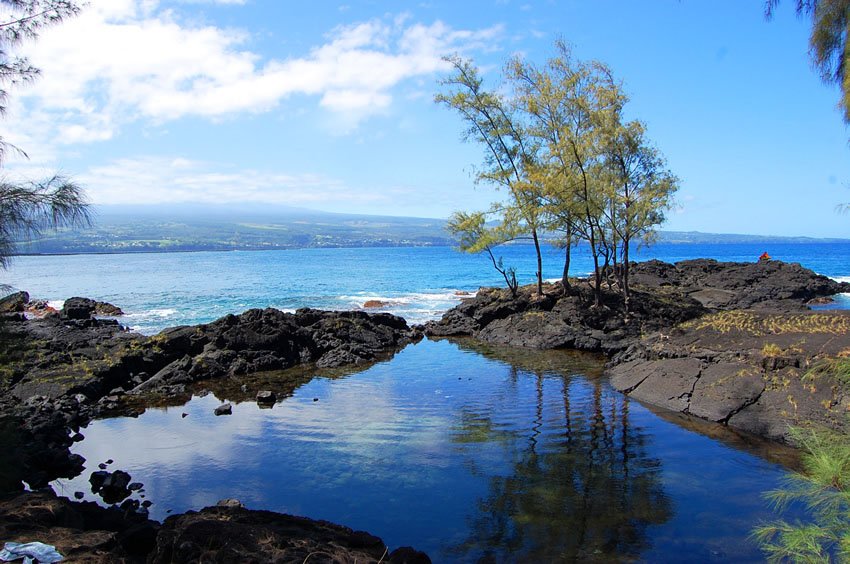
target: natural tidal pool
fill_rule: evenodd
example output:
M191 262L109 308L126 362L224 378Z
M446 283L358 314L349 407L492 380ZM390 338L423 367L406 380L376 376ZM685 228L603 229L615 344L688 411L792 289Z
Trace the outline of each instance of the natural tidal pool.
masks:
M231 416L214 416L215 407L236 397L221 391L195 396L183 406L149 409L139 417L98 420L82 431L87 438L73 449L88 460L82 476L53 483L59 494L71 496L79 490L95 501L87 479L101 461L114 460L109 469L123 469L143 485L153 519L210 505L223 498L236 498L252 509L266 509L327 520L378 535L392 548L407 545L426 551L435 562L480 561L644 560L649 561L762 561L763 555L748 537L753 526L774 516L761 494L776 487L787 470L774 460L788 452L762 450L734 443L734 437L715 426L696 424L697 432L681 418L660 415L614 391L601 375L601 358L564 351L537 352L485 346L468 341L424 341L406 348L391 359L350 375L314 378L267 410L250 401L235 404Z

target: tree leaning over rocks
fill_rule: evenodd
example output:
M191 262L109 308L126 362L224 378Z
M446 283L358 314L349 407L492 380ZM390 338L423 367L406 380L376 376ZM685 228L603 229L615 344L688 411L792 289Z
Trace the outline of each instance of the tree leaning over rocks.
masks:
M45 180L21 182L12 180L2 175L0 179L0 267L7 267L19 241L30 240L46 230L69 226L87 225L90 219L86 200L81 187L59 174ZM6 112L9 88L34 80L40 72L27 58L14 55L11 51L23 41L37 38L41 30L47 26L58 23L78 13L80 8L71 0L0 0L0 115ZM0 138L0 167L10 151L26 157L26 153Z

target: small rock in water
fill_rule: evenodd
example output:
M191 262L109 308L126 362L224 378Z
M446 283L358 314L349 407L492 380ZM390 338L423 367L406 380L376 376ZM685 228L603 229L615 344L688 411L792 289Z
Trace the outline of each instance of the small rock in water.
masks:
M78 432L71 436L71 440L74 442L80 442L84 440L84 436L80 433Z
M129 474L121 470L116 470L104 480L104 482L102 486L104 489L109 488L120 490L126 489L131 479Z
M107 459L105 463L108 465L109 464L111 464L115 461L112 459Z
M89 479L89 481L92 486L92 491L95 492L99 491L107 477L109 476L109 473L103 470L92 473Z
M139 482L132 482L134 483L130 483L127 487L128 490L133 491L141 490L143 488L143 484Z
M319 400L319 398L318 397L314 397L313 400L313 402L318 402Z
M256 398L257 403L262 404L271 404L275 403L277 398L275 393L267 390L263 390L258 392Z
M181 415L181 418L184 418L188 416L188 413L183 412Z
M232 415L232 406L229 402L219 406L215 408L214 413L216 416L227 415Z
M74 491L74 497L79 500L84 498L84 493L80 491L76 491L75 493Z
M142 506L146 508L150 507L152 504L152 502L148 500L146 500L142 502L141 505Z
M216 505L222 507L237 507L242 508L244 506L241 501L231 498L227 498L218 501Z
M105 463L102 463L98 464L98 466L101 470L105 470L107 468L107 464Z

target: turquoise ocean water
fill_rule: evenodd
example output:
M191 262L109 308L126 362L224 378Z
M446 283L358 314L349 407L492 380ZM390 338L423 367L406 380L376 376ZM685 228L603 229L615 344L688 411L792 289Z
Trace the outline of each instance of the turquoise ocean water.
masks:
M88 461L82 476L52 484L63 495L82 492L86 499L99 501L87 483L90 472L109 459L145 485L134 497L152 502L151 515L158 519L234 496L253 509L267 509L333 521L381 536L391 547L410 545L427 552L435 562L558 562L563 561L730 562L763 561L763 555L749 537L753 526L774 516L762 496L788 475L783 451L714 426L654 410L614 391L601 374L600 358L563 351L538 352L488 346L465 340L425 340L406 348L388 360L344 376L314 373L310 367L298 368L314 378L267 410L222 389L198 391L186 404L148 410L139 417L97 420L81 431L87 438L72 448ZM252 307L349 309L374 298L387 303L386 309L416 323L434 318L460 300L455 293L501 282L484 257L461 255L447 248L371 248L252 252L33 257L18 257L1 281L55 302L77 294L113 302L129 313L122 322L148 334L176 324L204 322ZM754 262L763 251L838 279L850 279L850 244L658 245L641 256L672 261L701 257ZM534 257L527 245L504 248L505 263L517 266L522 282L533 280ZM548 251L543 276L560 277L560 251ZM223 401L234 401L233 416L215 417L212 410ZM574 275L590 271L590 258L580 255L574 260Z
M0 274L0 282L28 291L34 297L60 302L72 296L90 297L115 303L128 313L122 322L142 332L151 334L169 326L207 322L229 313L238 313L253 307L349 309L360 307L368 300L379 300L387 304L379 310L397 314L416 324L436 317L460 301L455 292L472 292L483 286L504 284L486 256L461 254L448 247L414 248L301 249L281 251L49 256L18 256L9 270ZM839 279L850 278L850 243L840 244L666 244L653 246L638 252L638 260L654 258L672 262L693 258L705 257L728 261L755 261L764 250L780 261L798 262L819 273ZM532 248L526 244L501 248L506 265L515 266L521 283L532 283L536 267ZM544 278L559 279L563 268L562 251L546 246ZM574 252L571 274L580 275L593 271L589 254L579 249Z

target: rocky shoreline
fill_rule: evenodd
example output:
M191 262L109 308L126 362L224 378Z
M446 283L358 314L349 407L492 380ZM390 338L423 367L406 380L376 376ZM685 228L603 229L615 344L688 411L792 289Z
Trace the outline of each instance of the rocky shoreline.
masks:
M850 382L840 382L817 367L850 354L850 311L828 310L812 311L808 305L828 303L835 294L850 292L850 284L837 282L797 265L772 260L755 263L723 263L705 258L669 264L654 260L632 265L633 310L626 315L621 295L613 288L605 290L602 307L593 307L589 280L576 280L566 292L559 282L545 287L542 297L531 287L523 287L514 299L507 290L485 289L445 314L441 320L427 324L424 332L431 336L470 336L489 343L518 345L536 349L567 348L605 353L609 360L605 369L614 388L655 406L699 417L774 440L787 441L790 427L813 423L843 430L850 405Z
M332 524L268 512L244 509L238 502L170 517L162 524L147 519L147 505L129 497L143 485L131 483L129 475L119 470L108 472L104 463L91 476L92 487L112 508L57 497L47 485L54 479L82 474L85 460L69 451L71 444L84 438L79 431L95 418L137 414L148 405L185 402L199 386L224 382L244 397L254 397L260 403L274 403L291 394L310 375L276 372L299 365L315 370L342 367L363 367L389 356L422 336L419 330L408 327L404 319L388 314L369 314L361 311L333 312L303 309L292 314L269 308L226 316L210 324L170 328L151 338L130 332L113 319L98 319L95 315L117 315L108 305L79 297L67 300L62 310L31 319L22 313L30 297L20 296L0 323L0 447L17 455L0 463L0 531L5 541L38 540L53 544L76 561L129 562L251 561L384 562L430 562L427 556L408 547L390 552L379 538ZM24 481L34 492L22 493ZM255 378L257 373L274 375L264 379Z

